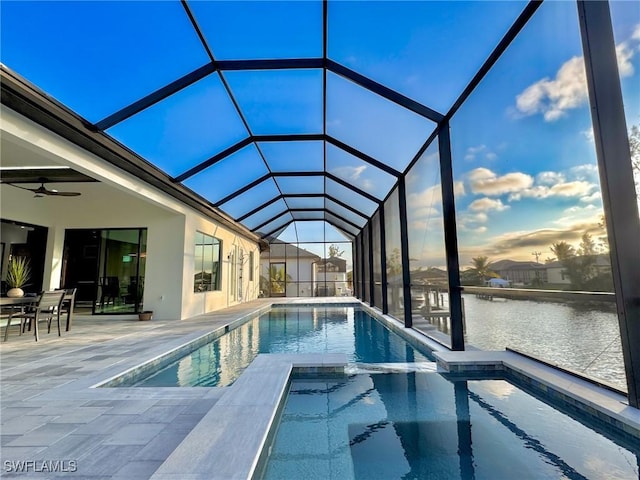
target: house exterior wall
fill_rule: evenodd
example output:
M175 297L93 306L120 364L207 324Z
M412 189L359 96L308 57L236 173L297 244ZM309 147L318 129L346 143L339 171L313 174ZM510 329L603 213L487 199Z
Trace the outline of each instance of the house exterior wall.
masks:
M285 295L293 297L299 296L304 297L312 296L313 275L314 265L317 260L316 257L297 255L297 249L291 252L291 257L288 250L286 258L281 255L273 255L272 252L265 252L260 258L260 275L268 281L270 277L269 269L271 264L278 263L284 263L288 277L286 285ZM263 296L269 296L269 291L262 292Z
M565 269L560 266L558 267L549 267L546 269L547 273L547 282L553 284L564 284L568 285L571 283L570 278L566 275L561 274Z
M0 111L0 129L4 141L11 142L23 149L51 159L51 163L67 166L98 179L100 183L72 184L74 190L87 189L81 197L52 197L36 198L29 192L5 185L0 186L1 218L48 227L48 232L43 289L56 288L60 286L65 229L147 228L147 255L143 307L154 311L154 317L160 319L181 319L222 308L232 304L257 298L259 281L258 268L259 250L256 242L216 223L165 193L112 166L101 159L3 106ZM221 291L194 294L194 243L196 230L215 236L223 241ZM229 291L230 268L227 259L228 253L243 250L245 261L242 282L242 297ZM254 273L252 281L248 271L249 252L254 252Z

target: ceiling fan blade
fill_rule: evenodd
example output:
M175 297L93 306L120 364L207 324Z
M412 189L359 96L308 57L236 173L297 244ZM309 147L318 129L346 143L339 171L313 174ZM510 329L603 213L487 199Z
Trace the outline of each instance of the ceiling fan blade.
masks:
M49 190L44 186L43 182L40 187L36 188L29 188L18 185L11 183L7 184L24 190L32 192L35 194L34 198L40 198L44 196L63 196L72 197L79 196L82 194L79 192L73 192L61 191Z
M16 184L11 183L7 183L7 184L17 188L32 192L37 193L42 193L40 192L39 192L41 187L40 187L36 189L24 187Z
M71 192L63 191L65 192L55 191L47 191L46 193L47 195L56 196L61 196L72 197L79 196L82 194L79 192Z

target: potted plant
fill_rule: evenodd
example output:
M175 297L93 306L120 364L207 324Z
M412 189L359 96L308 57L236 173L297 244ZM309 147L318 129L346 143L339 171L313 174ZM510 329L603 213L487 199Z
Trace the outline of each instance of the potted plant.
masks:
M29 280L31 275L31 271L28 258L24 257L13 257L9 262L7 268L7 279L6 277L7 286L11 288L7 292L7 297L20 297L24 296L24 292L21 288L26 285Z
M146 321L151 320L153 315L153 311L147 310L145 311L139 312L138 316L140 321Z

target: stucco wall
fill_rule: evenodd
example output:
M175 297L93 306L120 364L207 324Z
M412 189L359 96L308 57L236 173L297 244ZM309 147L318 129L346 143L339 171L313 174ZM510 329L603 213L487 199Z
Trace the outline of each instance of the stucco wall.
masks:
M48 164L69 166L100 181L100 183L52 184L48 188L71 189L82 193L81 197L53 197L33 198L33 193L5 185L0 185L0 213L2 218L49 227L43 289L55 288L60 285L61 267L65 230L73 228L148 228L144 299L144 308L154 310L154 317L161 319L180 319L218 309L241 301L230 297L228 264L223 261L222 291L203 294L193 294L193 274L194 238L196 229L223 239L223 260L226 260L229 249L236 245L244 250L246 262L243 281L243 301L257 298L259 258L258 246L253 240L233 233L161 191L106 163L97 157L2 106L0 113L0 126L3 144L9 146L12 153L24 155L23 164L29 165L29 154L46 160ZM254 251L254 282L249 281L248 265L249 251ZM8 164L15 164L16 158L7 158Z

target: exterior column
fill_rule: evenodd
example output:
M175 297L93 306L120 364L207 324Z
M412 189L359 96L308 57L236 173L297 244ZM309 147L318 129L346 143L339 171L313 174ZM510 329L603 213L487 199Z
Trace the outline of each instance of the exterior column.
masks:
M622 348L628 389L629 404L640 409L640 248L638 243L640 238L640 223L630 155L629 144L609 6L607 1L577 1L596 150L610 251L613 280L615 290Z
M50 226L48 230L43 277L43 282L40 288L43 290L51 290L61 288L62 263L64 250L65 228L60 226L56 227Z
M375 306L375 287L374 276L373 253L373 243L372 224L370 219L367 224L368 234L368 253L367 251L369 262L369 271L364 273L368 275L369 281L369 292L370 306Z
M445 122L441 125L438 137L439 145L443 214L445 245L447 261L451 331L451 350L461 351L465 349L464 342L463 314L460 279L454 194L454 187L450 140L449 122Z
M384 213L384 204L379 209L380 232L381 252L381 275L382 307L383 315L388 313L387 279L386 252L385 218Z
M406 195L405 177L401 176L398 180L399 213L400 221L401 245L401 257L403 285L404 317L405 327L409 328L412 327L411 283L409 262L408 225L407 218Z

